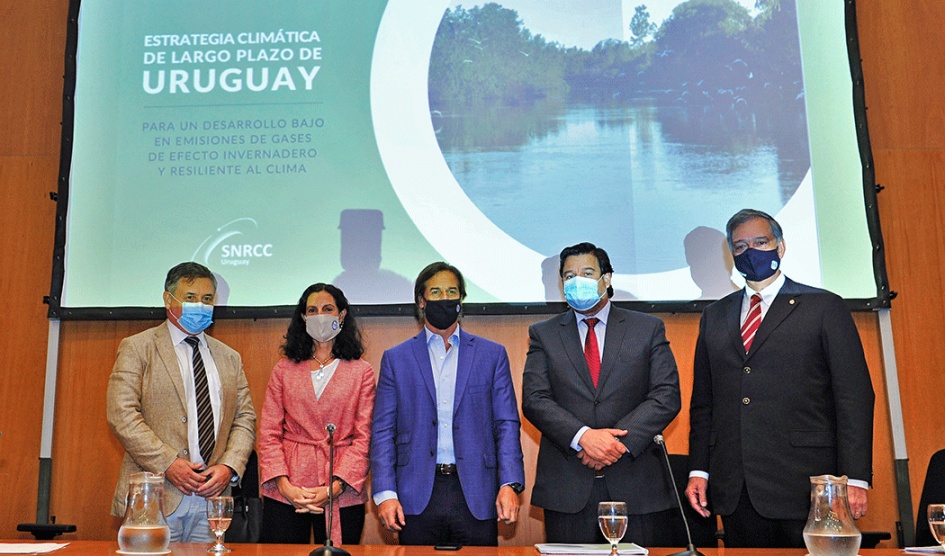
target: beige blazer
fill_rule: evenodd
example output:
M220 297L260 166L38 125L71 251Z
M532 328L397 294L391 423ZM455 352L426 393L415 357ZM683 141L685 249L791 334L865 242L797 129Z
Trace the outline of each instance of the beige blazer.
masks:
M111 509L112 515L123 516L130 474L144 471L163 473L177 457L189 460L185 389L166 320L160 325L122 340L109 382L107 396L107 417L109 425L126 450L122 463ZM215 450L208 465L225 464L242 477L248 457L254 446L256 416L239 354L221 342L205 335L221 380L221 415ZM165 479L164 494L164 512L170 515L178 506L184 494Z

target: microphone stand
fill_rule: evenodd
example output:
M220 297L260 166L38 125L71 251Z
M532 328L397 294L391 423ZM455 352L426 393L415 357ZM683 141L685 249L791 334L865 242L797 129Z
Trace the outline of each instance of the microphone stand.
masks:
M326 430L329 434L329 464L328 499L328 521L325 545L310 552L310 556L350 556L349 552L340 548L334 547L331 538L331 533L333 514L333 497L331 494L334 474L333 473L334 448L333 435L336 428L334 424L329 423L326 427Z
M683 551L672 554L667 556L705 556L697 550L692 541L690 530L687 519L685 509L682 504L670 463L666 446L662 435L659 434L654 437L654 441L662 447L662 451L666 465L671 481L679 509L683 520L688 541L687 549Z

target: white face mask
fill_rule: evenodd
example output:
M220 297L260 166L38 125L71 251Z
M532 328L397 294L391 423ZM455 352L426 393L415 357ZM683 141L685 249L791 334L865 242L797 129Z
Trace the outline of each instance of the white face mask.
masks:
M341 331L342 325L337 315L320 314L314 315L302 316L305 320L307 333L317 342L327 342L335 338Z

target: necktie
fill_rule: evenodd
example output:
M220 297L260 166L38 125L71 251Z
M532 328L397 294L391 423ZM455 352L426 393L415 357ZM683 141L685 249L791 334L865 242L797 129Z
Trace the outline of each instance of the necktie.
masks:
M193 348L193 369L197 409L199 449L205 464L209 465L210 459L214 450L215 441L214 432L214 418L210 398L207 376L203 360L199 350L199 339L195 336L189 336L184 340Z
M750 306L747 317L741 328L741 331L745 352L748 353L754 337L761 323L761 296L755 293L751 298Z
M584 350L587 363L595 389L598 384L600 369L601 364L597 338L594 328L599 321L596 317L582 320L588 327L588 331L586 336Z

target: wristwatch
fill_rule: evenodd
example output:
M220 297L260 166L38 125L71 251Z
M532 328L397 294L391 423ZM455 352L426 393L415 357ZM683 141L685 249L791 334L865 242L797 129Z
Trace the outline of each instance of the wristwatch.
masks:
M520 494L524 491L524 487L521 483L516 482L512 483L511 483L507 486L510 486L516 494Z

